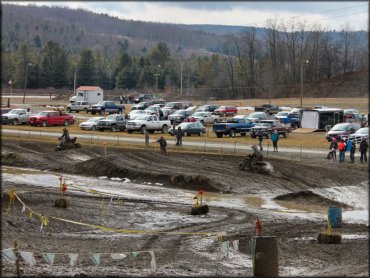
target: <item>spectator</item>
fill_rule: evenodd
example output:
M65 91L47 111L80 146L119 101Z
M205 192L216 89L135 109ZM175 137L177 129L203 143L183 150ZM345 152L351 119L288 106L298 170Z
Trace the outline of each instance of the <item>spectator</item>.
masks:
M365 138L362 138L359 148L360 154L361 154L360 158L360 162L363 163L363 161L367 162L367 154L368 144Z
M274 130L271 136L271 138L273 145L274 152L276 151L277 153L278 149L278 145L277 145L279 138L279 132L278 134L277 130Z
M346 147L346 152L349 152L350 154L352 147L352 141L350 141L347 139L349 138L345 139Z
M334 137L333 136L332 141L329 147L329 150L334 150L333 155L333 162L336 162L336 154L338 147L337 139Z
M120 104L123 104L123 95L122 95L118 98L120 98Z
M341 139L340 143L338 144L339 154L339 161L340 163L344 162L345 158L346 145L344 141L344 139Z
M176 146L182 146L182 135L183 137L181 127L179 126L177 131L176 134L176 140L177 140L176 142Z
M165 139L163 137L162 135L161 138L155 142L158 142L160 146L160 148L163 153L167 153L166 146L167 148L167 143Z
M263 141L263 133L260 129L257 134L258 138L260 151L263 151L262 143Z
M352 142L350 153L351 164L352 163L354 163L355 159L356 146L355 142Z

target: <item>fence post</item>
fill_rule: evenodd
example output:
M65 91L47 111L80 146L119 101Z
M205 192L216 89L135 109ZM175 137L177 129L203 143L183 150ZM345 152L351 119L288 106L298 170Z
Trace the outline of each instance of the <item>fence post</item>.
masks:
M299 162L301 163L302 150L302 146L301 144L300 153Z
M221 151L220 149L221 153L220 155L221 157L222 160L222 155L223 149L221 145Z
M90 144L92 144L92 134L90 134L91 136Z
M205 138L204 147L204 153L206 150L206 140Z
M117 146L119 143L119 135L117 135Z
M269 142L268 140L267 153L267 158L269 154Z
M236 153L236 143L237 143L235 139L234 146L234 156Z

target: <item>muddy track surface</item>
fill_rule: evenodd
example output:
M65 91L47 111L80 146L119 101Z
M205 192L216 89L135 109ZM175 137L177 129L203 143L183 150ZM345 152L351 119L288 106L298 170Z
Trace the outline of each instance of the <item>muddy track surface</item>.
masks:
M145 234L115 233L59 221L52 221L40 231L40 220L34 215L31 220L26 213L22 213L22 205L16 202L9 213L2 218L3 235L2 240L3 247L9 247L15 239L21 244L22 250L35 252L37 266L29 267L21 260L21 270L28 275L50 275L75 276L81 273L96 276L177 276L253 276L249 242L254 233L254 222L257 216L263 219L263 227L266 234L278 236L279 249L279 266L281 276L304 276L308 274L318 276L368 275L368 254L367 239L343 241L341 245L319 245L315 239L320 231L325 230L326 224L325 220L294 217L289 217L276 213L267 214L255 208L249 209L219 205L210 207L210 214L199 216L190 216L191 203L186 204L175 199L163 201L124 197L122 203L112 203L107 210L108 199L76 191L67 191L66 196L71 205L65 209L54 207L54 201L60 194L48 187L41 191L29 185L7 181L2 183L4 193L15 187L18 192L29 191L18 194L26 204L40 213L118 229L160 231L165 233L149 233ZM153 189L160 182L163 189L194 190L201 188L208 192L214 192L218 198L225 196L243 196L247 194L273 194L282 193L278 199L318 205L324 207L329 204L341 205L319 196L308 191L334 186L341 187L356 185L367 180L367 172L360 168L349 169L338 165L307 165L283 159L268 159L274 169L271 175L262 175L238 170L238 164L242 157L170 153L166 155L160 153L109 148L105 157L103 148L85 147L73 150L54 152L55 144L4 140L2 144L2 165L31 168L91 177L107 176L131 179L138 183L151 181ZM113 253L140 251L155 250L157 269L153 274L150 269L150 255L144 252L134 259L130 257L119 262L113 262L108 255L102 255L100 267L96 268L89 257L88 252ZM52 268L41 258L41 252L80 253L80 259L75 267L68 267L68 256L59 254ZM223 259L220 250L220 241L240 239L240 251L231 250L230 259ZM344 223L337 231L346 234L368 234L368 225ZM14 266L3 261L2 275L15 276ZM2 194L2 213L8 207L9 195ZM212 233L207 236L199 233Z

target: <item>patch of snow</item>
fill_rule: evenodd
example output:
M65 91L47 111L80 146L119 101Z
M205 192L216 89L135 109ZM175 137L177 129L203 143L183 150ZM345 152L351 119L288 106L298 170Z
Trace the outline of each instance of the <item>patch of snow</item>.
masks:
M369 224L369 211L367 210L352 210L350 211L343 211L342 214L342 221L346 223L358 223Z
M82 161L86 161L90 159L91 159L91 157L87 155L80 155L74 154L70 154L69 157L74 160Z
M107 179L109 177L105 176L101 176L97 178L101 179Z
M342 235L342 239L351 240L362 239L367 240L368 238L368 234L359 235L353 234L349 234L345 235L346 234Z
M118 177L112 177L111 180L116 181L122 181L122 179Z

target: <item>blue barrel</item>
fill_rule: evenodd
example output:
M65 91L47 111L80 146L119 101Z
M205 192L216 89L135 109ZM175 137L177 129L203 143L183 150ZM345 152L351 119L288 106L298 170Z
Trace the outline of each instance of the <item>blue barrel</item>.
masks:
M330 224L332 228L337 228L342 226L342 209L338 207L329 207L328 211L329 221Z

